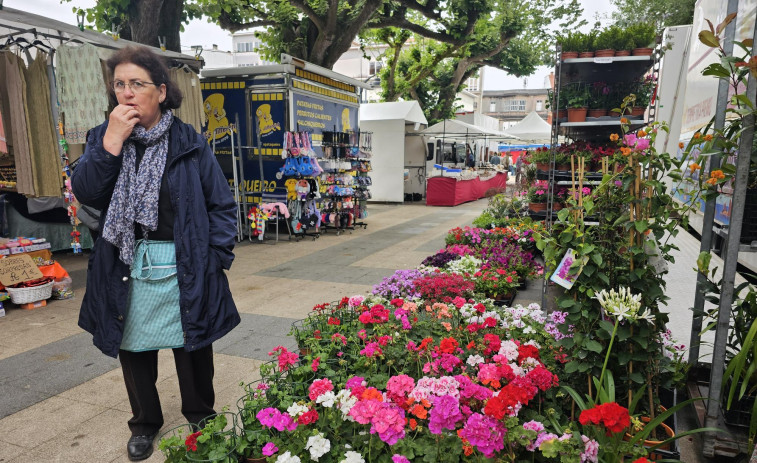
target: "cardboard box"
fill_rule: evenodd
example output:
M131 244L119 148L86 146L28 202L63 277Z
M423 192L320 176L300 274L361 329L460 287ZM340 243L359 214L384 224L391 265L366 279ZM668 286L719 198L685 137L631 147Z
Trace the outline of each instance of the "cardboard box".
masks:
M27 310L31 310L42 307L46 306L46 300L43 300L35 302L20 305L19 307L22 309Z

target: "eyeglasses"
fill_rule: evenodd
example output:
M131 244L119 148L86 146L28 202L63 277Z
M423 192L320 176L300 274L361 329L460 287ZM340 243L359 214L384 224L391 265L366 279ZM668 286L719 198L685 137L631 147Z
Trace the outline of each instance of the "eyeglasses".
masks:
M112 88L116 93L120 93L124 92L127 86L135 93L143 93L148 89L147 85L157 85L151 82L141 81L136 80L129 82L125 82L118 80L112 82Z

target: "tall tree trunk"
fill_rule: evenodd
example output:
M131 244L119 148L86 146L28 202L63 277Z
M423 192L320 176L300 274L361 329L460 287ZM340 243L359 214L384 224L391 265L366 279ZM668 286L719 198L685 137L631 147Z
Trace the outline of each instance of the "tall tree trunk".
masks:
M185 0L163 0L162 8L159 15L160 21L158 35L165 37L167 49L172 51L181 52L180 32L181 26L181 20L183 13Z
M137 0L132 4L135 8L135 12L134 16L130 18L129 24L131 28L131 34L132 40L141 44L159 47L158 39L159 21L156 21L156 15L159 15L163 4L164 0Z

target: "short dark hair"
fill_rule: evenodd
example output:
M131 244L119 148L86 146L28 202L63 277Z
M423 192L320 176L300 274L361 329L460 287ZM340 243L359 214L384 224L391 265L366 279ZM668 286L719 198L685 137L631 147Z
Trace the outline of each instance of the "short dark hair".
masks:
M168 69L163 59L148 48L143 46L127 46L117 51L107 60L106 65L108 69L110 79L112 80L115 68L120 64L129 63L136 65L146 70L150 76L152 82L158 87L162 84L166 84L166 97L160 105L161 111L180 108L183 96L176 83L171 80ZM115 93L110 85L108 91L111 102L114 106L118 104Z

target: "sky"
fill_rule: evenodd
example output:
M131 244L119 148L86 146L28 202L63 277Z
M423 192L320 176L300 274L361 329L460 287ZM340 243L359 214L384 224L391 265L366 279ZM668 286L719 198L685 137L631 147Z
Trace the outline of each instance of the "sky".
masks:
M72 11L73 6L85 8L93 6L96 2L92 0L74 0L70 2L61 4L58 0L4 0L4 6L52 18L64 22L76 25L76 17ZM222 50L231 50L232 42L230 33L223 30L219 27L201 20L194 20L185 26L185 30L181 35L182 46L202 45L206 49L210 49L214 43ZM526 78L510 76L503 71L487 67L484 72L484 90L500 90L522 88L546 88L545 79L553 68L545 67L538 68L535 74ZM613 10L609 2L593 0L579 0L584 9L584 17L591 26L597 15L608 15ZM583 26L587 31L590 26Z

